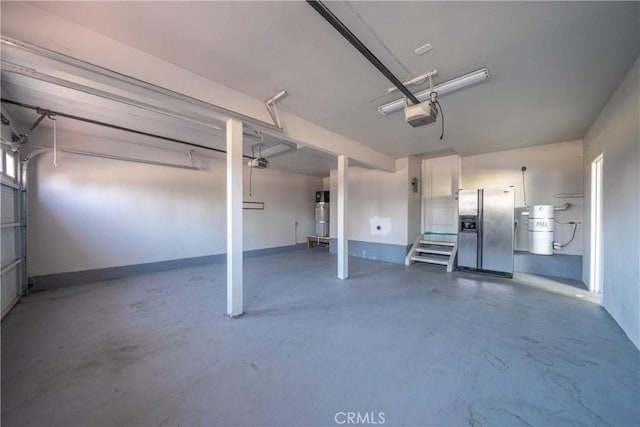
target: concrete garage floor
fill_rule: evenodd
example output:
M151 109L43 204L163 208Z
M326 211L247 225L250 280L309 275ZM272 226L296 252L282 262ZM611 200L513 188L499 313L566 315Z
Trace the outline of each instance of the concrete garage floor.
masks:
M2 323L2 426L108 426L273 425L346 425L348 412L360 413L360 421L390 425L502 426L533 425L639 425L640 354L608 314L583 291L529 275L510 280L445 273L437 267L418 265L410 267L351 258L351 279L343 282L335 279L336 259L321 248L246 259L245 264L245 315L238 319L225 318L225 264L217 264L34 293L24 299Z

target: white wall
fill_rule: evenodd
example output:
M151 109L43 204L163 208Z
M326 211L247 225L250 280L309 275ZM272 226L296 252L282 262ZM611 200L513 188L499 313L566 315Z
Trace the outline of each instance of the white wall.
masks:
M421 176L422 162L419 158L409 157L408 162L408 177L409 183L414 177L418 179L418 187L417 192L413 192L413 188L409 185L408 190L408 203L407 238L407 244L413 243L419 234L421 234L421 196L423 181Z
M523 192L521 167L526 166L526 200L529 205L540 204L563 205L566 201L573 205L566 211L556 211L555 218L561 222L577 221L583 223L583 198L564 199L553 196L557 194L576 193L583 193L583 149L581 140L538 146L464 157L462 159L461 188L490 188L514 186L515 192L515 206L525 207ZM578 227L574 241L565 248L555 252L565 254L582 255L583 250L582 243L584 224ZM555 223L554 240L565 244L571 237L573 226ZM528 246L526 228L526 221L519 221L516 236L516 249L527 250Z
M584 138L585 152L584 160L585 212L585 229L583 275L585 283L589 283L590 254L589 241L589 234L591 162L599 155L603 155L603 305L620 325L636 346L640 348L640 227L638 221L640 217L640 81L640 57L632 67L591 127Z
M408 239L409 198L410 186L409 169L410 163L414 173L416 167L408 158L396 159L396 172L392 173L358 167L349 167L348 174L348 206L347 235L348 239L367 242L400 245L406 245L413 242L414 238ZM337 210L334 206L330 213L330 237L337 238ZM330 180L330 190L333 194L337 194L337 171L331 171ZM419 178L419 162L416 173Z
M226 252L226 234L225 161L220 159L197 157L195 162L204 168L198 171L59 153L57 167L53 165L52 153L48 153L35 158L29 166L29 275L34 276L220 254ZM323 185L321 178L266 169L253 171L253 197L248 197L249 171L245 166L245 200L265 202L265 210L244 210L244 240L245 250L285 246L303 242L313 229L314 195ZM58 139L61 146L76 146L80 143L96 151L104 151L104 144L108 142L113 147L126 147L130 151L124 154L167 162L188 163L183 152L175 152L63 133Z

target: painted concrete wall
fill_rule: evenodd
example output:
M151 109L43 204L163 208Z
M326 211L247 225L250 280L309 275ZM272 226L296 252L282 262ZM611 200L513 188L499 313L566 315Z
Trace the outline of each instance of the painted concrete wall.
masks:
M418 232L420 223L420 193L412 193L410 181L413 176L420 178L420 161L412 158L404 158L395 160L396 172L393 173L359 167L350 167L348 177L349 192L347 222L347 236L349 240L349 254L357 257L380 260L402 264L409 244L413 243ZM330 249L332 253L336 253L337 223L337 210L334 205L330 213L330 235L332 242ZM337 195L337 171L330 171L330 191Z
M421 231L421 194L423 182L421 175L422 162L420 158L409 157L408 162L408 178L410 185L406 188L408 189L407 234L407 243L409 244L413 243ZM414 192L411 182L412 178L417 178L418 180L417 192Z
M552 144L464 157L462 159L461 188L490 188L514 186L516 207L525 207L523 191L521 166L526 166L526 201L529 205L540 204L548 204L560 206L567 202L573 204L568 210L555 212L555 219L561 222L577 221L583 222L583 198L557 198L556 194L583 193L583 149L581 140L577 140ZM519 217L516 233L516 250L528 250L527 223L526 218ZM559 254L582 255L583 249L582 243L584 227L582 224L577 230L575 240L565 248L555 252ZM573 226L555 223L554 240L565 244L571 237Z
M585 154L584 158L585 216L585 228L583 276L585 282L589 284L590 252L589 244L590 234L590 221L591 163L599 155L603 153L603 305L619 324L636 346L640 348L640 228L638 220L640 212L640 59L639 57L590 128L584 139Z
M196 155L195 163L203 169L198 171L59 153L57 167L53 165L52 154L48 153L34 159L30 165L29 182L29 276L35 276L220 254L226 252L225 161ZM245 200L265 202L265 210L244 210L244 249L249 250L285 246L304 242L313 229L314 193L323 187L321 178L266 169L253 171L252 188L253 197L249 197L249 169L245 167ZM121 144L132 153L137 150L137 157L175 163L188 164L185 154L134 145ZM92 140L90 136L68 135L58 138L69 145L71 139L81 140L95 149L106 142L120 148L118 141Z
M358 167L350 167L348 176L349 194L347 231L349 239L366 242L400 245L405 245L409 244L407 231L408 215L408 200L410 188L409 169L409 158L396 159L396 172L392 173ZM331 238L337 238L337 209L332 209L330 213L330 234ZM337 171L331 171L330 180L330 187L333 194L337 194Z

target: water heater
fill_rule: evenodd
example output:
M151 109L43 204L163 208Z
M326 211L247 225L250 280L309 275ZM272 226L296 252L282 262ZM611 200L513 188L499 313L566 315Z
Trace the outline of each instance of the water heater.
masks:
M325 237L329 236L329 191L316 191L315 218L315 236Z

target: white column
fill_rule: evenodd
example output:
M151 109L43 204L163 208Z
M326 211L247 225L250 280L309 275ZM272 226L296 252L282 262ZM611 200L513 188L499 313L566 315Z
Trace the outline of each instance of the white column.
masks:
M343 280L348 278L348 242L346 228L348 193L348 157L341 154L338 158L338 184L337 207L337 230L338 234L337 238L338 254L338 278Z
M243 315L243 212L242 208L243 196L243 135L243 125L241 121L231 119L226 122L227 173L226 177L227 207L227 315L233 317Z

